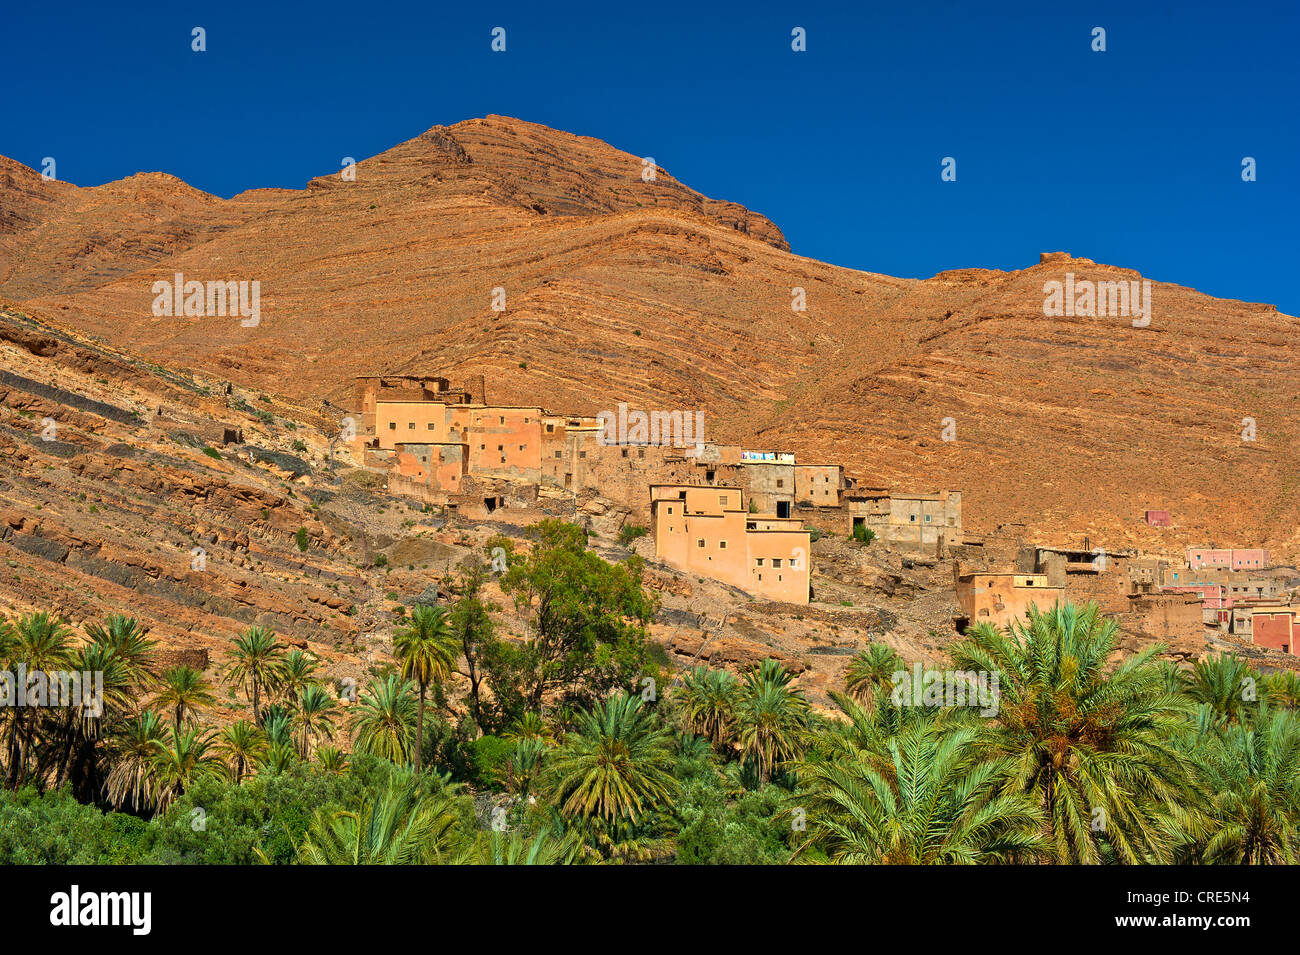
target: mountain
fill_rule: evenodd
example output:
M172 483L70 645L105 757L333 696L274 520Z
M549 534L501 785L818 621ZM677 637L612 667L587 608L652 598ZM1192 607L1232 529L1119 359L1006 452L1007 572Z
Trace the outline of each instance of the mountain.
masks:
M1045 316L1045 282L1143 281L1137 272L1059 253L1014 272L962 269L915 281L846 269L794 255L777 226L757 213L695 193L661 168L645 182L642 159L594 140L499 116L438 127L356 165L354 182L335 172L296 190L254 190L223 201L156 172L89 189L48 181L20 164L0 159L0 296L51 326L170 369L214 377L314 411L320 399L346 404L353 374L426 370L456 379L484 376L489 400L592 413L625 401L646 408L703 409L710 438L796 450L806 461L843 463L866 484L917 489L962 489L967 527L976 533L1022 521L1040 541L1177 550L1189 542L1268 547L1287 560L1300 553L1298 320L1266 305L1218 299L1151 279L1151 322L1139 328L1127 317ZM261 324L243 328L237 319L155 317L153 283L186 280L257 280L261 289ZM1174 528L1148 528L1141 519L1146 508L1171 510ZM793 289L804 289L806 311L792 310ZM496 289L505 290L506 311L492 310ZM1243 440L1243 419L1253 419L1255 440Z

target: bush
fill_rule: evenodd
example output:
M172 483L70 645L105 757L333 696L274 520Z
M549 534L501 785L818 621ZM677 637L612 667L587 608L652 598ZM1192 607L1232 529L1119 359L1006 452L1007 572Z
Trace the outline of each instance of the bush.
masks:
M216 460L221 460L221 455L219 451L209 446L205 446L202 450L203 453Z
M468 764L466 771L469 781L477 786L485 788L500 788L508 760L514 748L512 743L495 736L486 735L478 738L468 745Z
M618 543L622 546L626 547L634 540L647 534L648 528L641 526L627 524L620 528L617 537Z
M874 531L861 525L858 525L853 528L852 539L864 545L869 545L876 539L876 535Z
M296 533L296 543L299 550L304 553L308 550L309 536L305 527L300 527Z

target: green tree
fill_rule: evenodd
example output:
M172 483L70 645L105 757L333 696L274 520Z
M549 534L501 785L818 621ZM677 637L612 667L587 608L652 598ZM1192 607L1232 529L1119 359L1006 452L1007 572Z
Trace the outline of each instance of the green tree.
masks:
M669 734L643 706L640 698L622 693L612 696L579 715L576 729L568 735L555 755L551 772L551 786L563 816L600 820L612 826L638 823L653 811L671 803L678 786L673 776Z
M255 724L260 728L263 724L260 703L262 689L273 691L279 684L282 673L284 648L278 641L273 631L260 626L253 626L233 640L234 647L224 675L227 682L239 684L251 701Z
M586 549L586 533L578 526L547 518L527 531L534 543L530 553L512 565L500 580L502 591L512 596L517 610L529 623L519 663L510 671L522 681L522 694L527 711L540 711L549 694L560 690L569 701L589 703L602 698L616 688L631 685L646 672L645 626L655 615L656 602L645 594L640 583L645 561L635 555L621 565L612 565Z
M776 661L769 658L746 674L740 690L736 709L742 755L753 767L761 785L768 782L785 761L798 758L802 751L803 737L808 722L808 705L803 693L790 687L793 676Z
M399 764L408 762L414 743L415 702L412 684L395 673L384 678L372 680L352 714L350 726L353 734L355 751L381 757Z
M980 727L948 719L943 713L916 707L913 713L877 737L877 748L798 764L799 792L791 799L797 811L806 811L806 836L798 852L813 848L823 851L832 862L848 864L968 864L1032 861L1045 853L1042 809L1033 797L1012 787L1014 772L1011 757L989 757L981 740Z
M418 865L443 863L457 848L460 836L454 798L445 794L423 796L411 782L397 779L383 792L367 794L355 809L316 812L299 851L299 862L312 865Z
M224 728L219 734L216 741L216 749L227 761L233 782L237 784L242 782L247 771L264 757L268 746L266 735L253 724L241 719Z
M179 732L183 723L192 722L200 711L210 708L215 702L211 686L201 672L185 665L178 665L167 670L162 674L160 683L148 705L172 711L174 729Z
M193 729L183 730L172 728L169 736L154 743L154 755L152 773L157 789L159 807L164 810L178 797L202 780L224 778L226 770L213 745L215 731L200 732Z
M1108 672L1107 661L1115 647L1116 621L1103 618L1097 605L1059 604L1046 613L1031 607L1028 620L1001 631L986 623L973 628L950 652L959 668L989 674L998 680L997 727L991 738L994 750L1012 758L1015 784L1042 804L1054 859L1061 863L1096 863L1108 856L1127 864L1165 860L1173 850L1168 814L1198 800L1190 761L1175 748L1175 735L1186 726L1189 711L1186 696L1167 691L1163 673L1152 661L1160 646L1149 647Z
M424 719L427 690L430 684L444 682L453 670L459 645L448 623L446 611L440 607L418 604L412 612L410 625L396 632L394 639L394 653L400 665L400 672L403 677L414 682L418 689L415 754L415 769L418 774L422 770Z
M12 629L6 626L0 638L0 648L5 651L5 671L15 673L25 669L29 688L24 688L30 701L36 693L47 695L52 673L69 670L72 660L71 633L62 621L45 612L23 614ZM0 713L8 722L6 746L8 767L7 782L16 792L26 780L37 739L38 725L45 709L40 706L19 706L11 699ZM15 693L16 683L6 682L6 693Z
M729 748L737 739L736 710L740 695L740 683L733 674L725 670L714 670L704 667L694 667L686 673L673 693L673 700L679 706L685 729L703 736L719 751Z
M310 684L301 691L294 719L298 728L299 742L299 752L302 758L307 759L321 740L332 740L334 733L333 715L336 708L335 702L320 684Z
M859 701L869 703L880 693L892 685L894 674L905 669L904 663L896 651L882 643L871 643L866 649L858 653L849 664L846 673L846 689L850 696Z

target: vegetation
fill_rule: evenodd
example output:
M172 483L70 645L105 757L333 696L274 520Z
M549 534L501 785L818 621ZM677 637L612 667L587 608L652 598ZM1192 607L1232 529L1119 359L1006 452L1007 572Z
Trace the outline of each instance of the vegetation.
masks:
M483 588L488 566L477 557L462 565L447 606L416 605L394 637L394 663L377 668L353 701L306 650L286 649L274 632L254 626L233 638L220 676L230 700L220 702L205 675L187 666L159 667L156 648L135 620L116 616L76 631L49 613L0 620L0 669L39 675L85 669L104 674L102 695L61 706L0 706L0 863L394 864L749 863L1092 863L1273 864L1300 861L1300 725L1294 676L1262 676L1229 655L1184 670L1156 660L1154 648L1112 664L1116 627L1092 606L1061 605L1000 630L981 624L951 649L955 668L988 677L997 695L978 706L891 692L899 670L915 675L887 646L874 642L850 663L834 716L815 716L790 670L768 659L738 674L698 666L666 680L647 652L644 629L655 609L641 589L637 559L613 566L587 551L580 528L550 521L535 527L528 554L508 549L500 586L527 624L527 632L507 640Z
M876 535L875 531L862 525L855 525L852 532L851 537L853 540L865 546L869 545L876 540Z

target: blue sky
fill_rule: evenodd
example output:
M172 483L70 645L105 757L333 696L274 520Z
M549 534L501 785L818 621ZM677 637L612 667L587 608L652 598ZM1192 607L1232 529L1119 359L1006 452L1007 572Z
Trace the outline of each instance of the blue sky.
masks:
M0 98L0 152L38 169L44 156L55 156L59 178L89 186L150 169L169 172L222 197L256 186L302 187L310 177L338 170L342 156L370 156L436 125L497 112L592 136L655 161L694 189L741 203L775 220L797 253L854 268L916 278L962 267L1023 268L1041 252L1063 250L1226 297L1268 302L1300 315L1297 269L1300 174L1300 3L1093 4L1057 13L1047 4L907 3L899 4L717 3L470 4L319 2L301 6L224 0L210 3L138 3L126 12L101 3L10 4L0 28L5 93ZM1243 183L1240 164L1246 155L1257 159L1257 182ZM193 26L207 29L207 53L189 49ZM491 52L491 29L506 27L507 52ZM957 182L941 182L940 162L957 159ZM807 52L790 50L795 25L807 30ZM1107 52L1092 52L1092 29L1106 28Z

